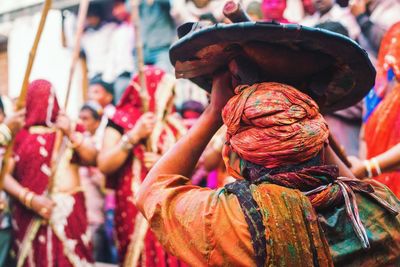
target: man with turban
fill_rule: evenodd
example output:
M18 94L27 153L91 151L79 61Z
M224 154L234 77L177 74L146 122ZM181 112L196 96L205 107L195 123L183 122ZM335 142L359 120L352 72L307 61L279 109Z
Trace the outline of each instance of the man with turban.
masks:
M377 182L356 180L328 145L329 131L316 103L307 95L286 84L267 82L236 86L233 97L231 86L235 70L231 69L214 76L210 104L196 124L155 166L146 177L137 196L137 206L143 213L160 242L174 255L193 266L382 266L400 264L400 223L396 216L399 209L399 201L386 187ZM223 122L228 127L224 152L228 171L238 180L216 190L207 189L188 184L188 180L203 149ZM228 153L237 153L239 160L234 163L229 162Z

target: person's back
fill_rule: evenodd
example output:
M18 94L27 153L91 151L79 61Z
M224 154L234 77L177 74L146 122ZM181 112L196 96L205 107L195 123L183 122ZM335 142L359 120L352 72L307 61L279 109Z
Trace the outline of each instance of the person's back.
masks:
M205 145L211 133L220 123L218 111L229 96L228 90L224 90L228 83L220 78L214 81L211 99L211 105L185 138L154 167L144 182L137 198L137 205L149 222L152 229L165 247L180 258L195 266L215 265L258 266L337 266L353 265L380 266L400 263L400 222L396 216L399 210L399 200L385 187L379 183L341 177L353 177L329 147L327 141L329 130L317 106L311 98L288 85L276 83L261 83L250 86L238 86L235 90L236 95L225 106L222 116L228 128L225 154L228 171L239 180L215 191L186 184L188 180L182 176L189 173L198 156L197 151ZM238 161L229 163L229 150L240 156ZM186 165L182 166L179 157L186 157Z

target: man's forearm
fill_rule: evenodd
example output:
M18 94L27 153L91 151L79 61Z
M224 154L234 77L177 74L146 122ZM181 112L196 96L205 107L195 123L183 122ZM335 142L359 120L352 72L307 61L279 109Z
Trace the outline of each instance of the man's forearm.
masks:
M139 203L154 182L156 182L159 175L166 175L171 174L182 175L187 177L191 175L203 151L215 133L220 127L222 123L220 111L214 111L210 108L207 108L195 125L191 129L188 134L181 138L176 145L163 156L151 170L142 184L137 199Z

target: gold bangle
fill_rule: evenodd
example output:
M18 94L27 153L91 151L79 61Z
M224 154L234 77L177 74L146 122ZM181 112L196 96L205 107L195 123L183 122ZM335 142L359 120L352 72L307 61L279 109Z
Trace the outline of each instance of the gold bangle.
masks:
M365 160L364 162L365 170L366 168L368 178L372 178L373 176L371 164L369 160Z
M25 199L24 203L26 207L30 208L31 210L32 206L32 201L35 195L33 192L29 191L26 196Z
M76 141L71 141L71 147L74 149L78 148L82 145L84 141L84 137L82 133L78 132L76 132L72 135L74 135L74 139L77 138L79 139L77 143Z
M127 134L124 134L121 139L120 144L121 142L121 146L124 151L129 151L133 148L133 144L130 142L129 137Z
M139 144L140 138L136 135L138 134L127 134L128 139L130 144L134 145L133 146L137 144L138 142Z
M371 161L375 168L376 172L378 176L382 174L382 172L379 164L376 158L372 158Z
M26 188L24 186L20 192L19 192L18 196L18 200L22 203L24 204L24 200L26 196L26 194L30 191Z

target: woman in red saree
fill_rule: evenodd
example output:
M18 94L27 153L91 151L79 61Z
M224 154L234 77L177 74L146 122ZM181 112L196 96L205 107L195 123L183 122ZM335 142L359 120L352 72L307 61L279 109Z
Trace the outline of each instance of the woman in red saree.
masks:
M14 246L17 257L17 266L39 266L43 267L52 266L92 266L92 253L90 242L88 238L86 214L83 192L80 187L77 162L89 162L95 160L95 147L87 140L83 139L82 135L71 130L69 119L61 112L51 84L44 80L36 80L29 84L26 107L26 123L23 129L16 135L14 147L15 156L9 167L10 171L5 180L5 190L15 199L12 211L12 215L14 235ZM55 142L57 129L61 130L64 135L60 149L55 157Z
M384 37L381 46L378 59L376 84L375 87L370 93L366 100L367 106L367 116L364 127L364 137L366 148L366 156L367 160L363 162L352 157L353 172L358 178L371 177L385 184L395 193L397 197L400 197L400 100L400 22L391 27Z
M145 71L148 99L145 104L141 97L140 88L138 84L138 76L135 76L117 106L115 114L109 123L106 129L103 147L98 157L98 163L100 170L108 175L108 185L116 189L116 195L117 201L115 213L115 219L117 239L120 261L125 266L178 266L182 264L175 258L167 254L148 227L147 223L135 206L133 200L140 185L149 170L163 153L176 143L177 139L185 133L186 129L181 119L175 115L173 103L175 79L158 68L147 67ZM148 113L142 113L144 106L148 106Z

